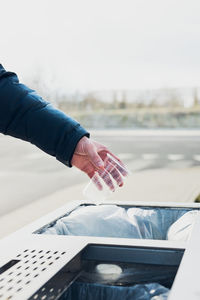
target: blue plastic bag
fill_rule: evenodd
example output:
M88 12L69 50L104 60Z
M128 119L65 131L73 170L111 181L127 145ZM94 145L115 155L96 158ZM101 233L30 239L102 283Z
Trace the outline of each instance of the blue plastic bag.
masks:
M161 285L156 283L144 284L138 284L133 286L125 287L113 286L109 286L98 284L75 282L67 291L61 300L150 300L156 296L161 296L162 294L166 294L169 290Z

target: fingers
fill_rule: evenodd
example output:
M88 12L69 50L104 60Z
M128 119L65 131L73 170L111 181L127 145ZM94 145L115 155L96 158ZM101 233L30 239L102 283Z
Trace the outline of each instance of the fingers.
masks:
M118 170L123 176L127 176L129 173L128 171L122 162L118 157L113 154L108 150L107 157L107 161L111 163L111 164L115 166L116 170L117 168Z
M111 161L107 158L104 162L105 166L104 170L98 170L98 173L99 175L105 183L110 189L110 190L114 191L115 189L115 185L113 182L113 178L119 187L123 186L123 179L115 164L111 163Z
M92 178L93 183L94 183L98 190L102 191L103 189L103 187L99 179L98 173L97 175L96 172Z
M106 165L106 170L111 174L113 178L116 182L119 187L122 187L123 185L123 179L120 173L117 169L116 166L109 162L107 166Z
M102 180L106 185L111 191L115 191L115 185L113 181L114 180L116 181L117 185L121 187L123 184L123 180L118 170L113 165L109 164L106 169L102 170L101 169L96 172L91 168L86 170L84 170L87 174L90 177L97 188L99 191L103 190L103 185Z
M94 145L92 144L90 144L88 145L87 154L91 162L97 170L98 169L104 169L104 163L103 161L97 152L97 151Z
M103 185L104 187L103 181L106 185L112 191L116 190L115 189L115 187L110 175L110 173L120 186L121 182L121 179L120 181L119 172L112 166L111 165L109 170L103 169L99 169L96 173L92 164L90 162L89 165L88 165L83 169L81 170L83 171L90 177L98 190L103 190ZM111 169L112 167L112 171Z
M113 191L115 190L115 186L114 181L120 187L122 187L124 182L123 177L128 175L128 172L122 162L105 147L102 150L98 152L98 155L104 163L104 169L97 169L99 175L104 182L109 188L109 189ZM95 183L96 185L96 181L95 179Z
M98 173L99 175L105 183L109 188L111 191L115 191L115 187L109 173L106 169L102 170L99 170Z
M103 190L104 186L103 182L105 183L108 188L112 191L116 191L115 190L116 183L119 187L123 187L123 180L122 171L125 170L121 167L119 167L119 164L114 161L109 157L107 156L105 160L104 161L104 169L98 169L95 173L95 170L94 165L90 162L87 164L85 166L82 170L83 171L90 177L98 190ZM126 171L125 174L127 174Z
M108 162L108 161L114 165L123 176L127 176L129 173L128 171L120 159L111 152L105 147L103 150L99 151L99 155L102 159L104 162L105 168L106 166L106 162Z
M72 164L87 174L92 180L98 190L102 190L104 185L103 182L106 184L111 191L114 191L116 184L121 187L123 184L123 176L127 176L128 172L123 164L117 156L112 153L103 145L84 137L79 141L72 159Z

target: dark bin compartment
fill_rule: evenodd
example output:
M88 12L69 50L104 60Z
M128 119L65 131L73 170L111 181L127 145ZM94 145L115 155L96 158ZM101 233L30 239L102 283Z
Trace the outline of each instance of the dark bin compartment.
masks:
M167 207L156 207L134 206L104 205L82 205L71 211L54 221L38 230L34 233L41 234L54 234L61 235L84 236L110 237L127 238L147 239L166 240L178 240L185 241L189 238L195 218L199 211L197 208Z
M154 298L157 299L166 299L179 267L184 251L180 249L167 249L161 248L117 246L103 245L97 245L89 245L71 261L33 295L28 300L39 299L80 300L134 300L142 299L143 300L150 300L157 296L166 298ZM112 267L112 272L106 272ZM104 267L102 272L102 266Z
M169 294L169 290L163 286L156 283L146 284L140 284L133 286L119 287L121 286L112 286L96 284L87 283L75 282L70 288L59 300L77 300L75 299L84 300L124 300L139 300L137 299L146 300L163 300L167 299Z

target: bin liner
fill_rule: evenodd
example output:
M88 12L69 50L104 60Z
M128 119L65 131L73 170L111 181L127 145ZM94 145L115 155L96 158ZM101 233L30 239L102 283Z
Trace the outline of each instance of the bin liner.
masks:
M197 216L198 214L199 216L199 211L197 211L193 210L195 211L190 211L186 213L170 226L170 227L167 234L167 239L170 240L187 241L190 237L195 220Z
M114 205L101 205L97 206L94 205L90 206L82 206L71 212L69 215L58 220L54 226L46 229L43 233L48 234L81 236L115 237L145 239L166 239L169 227L179 218L185 214L188 210L170 209L162 209L157 208L153 209L143 208L133 208L127 209Z
M162 294L166 294L169 290L163 286L157 283L142 284L138 284L133 286L126 287L114 286L108 286L100 284L89 283L75 282L66 292L62 297L61 300L119 300L151 300L155 296L161 296Z
M161 239L165 240L166 238L167 232L170 226L180 217L187 211L178 209L158 208L151 209L137 208L131 208L127 210L127 212L128 216L131 221L136 220L141 232L146 232L147 229L151 234L151 238L154 239Z
M125 208L119 207L115 205L103 205L99 206L89 206L81 207L72 212L68 217L64 217L57 221L53 227L47 229L45 233L49 234L72 235L88 236L111 237L134 238L138 238L151 239L153 235L155 238L160 237L160 234L155 225L151 221L146 225L145 229L141 227L138 223L141 223L139 219L132 217L130 219Z
M89 206L81 207L72 212L69 216L63 218L57 221L54 227L47 229L46 233L51 233L55 234L88 236L111 237L123 237L128 238L132 237L141 238L140 228L131 223L128 217L125 209L114 205L104 206ZM150 233L146 231L146 236L150 237Z

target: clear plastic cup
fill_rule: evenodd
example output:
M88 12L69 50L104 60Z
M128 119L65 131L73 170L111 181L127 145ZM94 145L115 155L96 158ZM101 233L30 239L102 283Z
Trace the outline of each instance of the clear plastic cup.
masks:
M83 194L88 200L96 202L100 202L104 201L112 195L118 188L120 186L123 184L125 179L130 173L127 168L114 157L111 154L107 153L106 157L104 160L104 170L99 170L101 171L96 172L87 185L83 190Z

